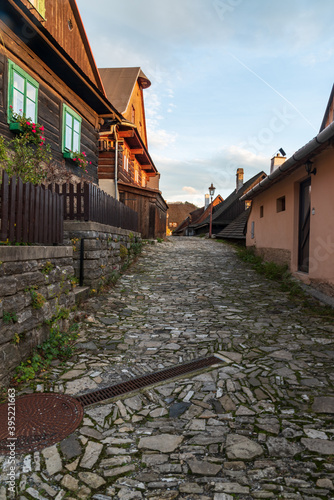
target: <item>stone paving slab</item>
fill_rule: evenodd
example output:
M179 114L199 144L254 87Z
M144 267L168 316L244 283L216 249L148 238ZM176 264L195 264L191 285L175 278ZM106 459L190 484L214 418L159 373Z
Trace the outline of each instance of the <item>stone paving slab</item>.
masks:
M275 283L265 280L239 261L231 247L213 241L194 238L172 238L170 242L146 247L138 261L107 295L89 299L85 305L86 317L81 323L77 355L64 366L58 365L51 370L51 387L39 385L40 390L77 395L215 353L220 355L224 362L196 373L86 408L82 424L72 435L53 447L17 458L18 499L84 499L107 500L146 499L231 500L236 498L246 500L263 498L315 500L334 499L334 389L334 327L331 321L310 316L290 301ZM6 483L9 464L5 457L0 457L0 500L10 498Z

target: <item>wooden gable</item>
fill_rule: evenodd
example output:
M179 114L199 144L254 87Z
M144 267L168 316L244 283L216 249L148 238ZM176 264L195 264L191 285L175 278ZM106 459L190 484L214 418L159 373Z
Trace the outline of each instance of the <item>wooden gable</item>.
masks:
M143 90L137 79L126 110L124 114L125 118L136 125L138 131L146 147L147 147L147 140L146 125L144 104Z
M86 74L90 81L98 87L100 91L104 93L102 82L94 59L86 33L83 25L79 11L75 0L65 0L59 1L49 0L45 0L45 19L43 26L69 56L80 68Z
M130 67L128 68L101 68L99 69L106 94L109 100L124 117L126 120L136 125L137 129L144 144L147 148L147 139L143 89L150 87L150 82L139 67Z

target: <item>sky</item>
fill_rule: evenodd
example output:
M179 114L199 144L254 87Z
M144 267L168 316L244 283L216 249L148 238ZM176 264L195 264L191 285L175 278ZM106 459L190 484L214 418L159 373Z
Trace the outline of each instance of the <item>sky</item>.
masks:
M334 35L333 24L334 4L331 0L155 0L76 0L96 62L98 67L140 67L152 84L144 93L149 153L161 175L160 188L166 202L187 201L203 207L209 184L213 183L218 194L225 198L234 190L237 168L243 168L245 181L261 171L270 172L270 158L282 147L289 156L318 134L334 80Z

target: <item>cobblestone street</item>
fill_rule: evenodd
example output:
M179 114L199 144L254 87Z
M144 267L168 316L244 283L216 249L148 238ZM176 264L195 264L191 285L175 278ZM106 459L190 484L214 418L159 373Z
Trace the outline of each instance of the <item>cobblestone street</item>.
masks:
M196 359L218 354L225 360L201 371L86 408L82 424L74 433L59 444L20 458L18 468L19 499L94 499L98 500L163 499L213 500L290 499L317 500L334 498L334 368L334 327L332 322L307 315L282 292L276 283L265 279L239 260L232 247L213 241L197 238L172 238L167 242L146 246L140 258L120 279L108 294L90 298L84 305L87 316L80 326L77 354L70 362L52 368L52 391L73 395L78 395ZM0 500L11 498L6 492L6 459L0 456L1 477ZM37 391L48 390L40 384Z

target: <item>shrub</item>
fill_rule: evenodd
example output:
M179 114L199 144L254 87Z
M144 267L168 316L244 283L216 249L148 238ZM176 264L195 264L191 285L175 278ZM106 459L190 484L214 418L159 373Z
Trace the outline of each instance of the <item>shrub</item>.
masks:
M121 243L120 248L120 256L123 261L128 255L128 251L127 248L123 245Z
M44 296L40 293L37 292L33 290L31 290L32 306L33 308L37 309L41 309L43 306L46 300Z

